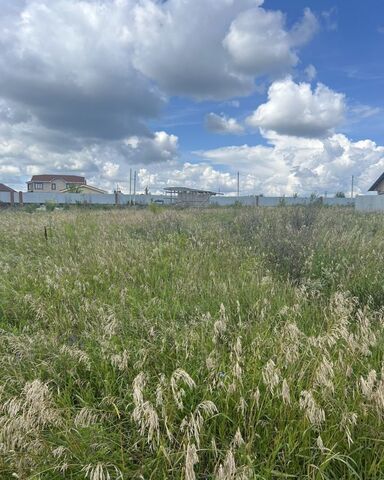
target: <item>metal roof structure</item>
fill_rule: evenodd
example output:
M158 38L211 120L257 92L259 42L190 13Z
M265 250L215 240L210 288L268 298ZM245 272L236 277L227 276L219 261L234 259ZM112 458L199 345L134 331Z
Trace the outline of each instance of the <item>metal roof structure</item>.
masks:
M164 188L164 192L165 191L169 193L178 193L176 194L182 193L187 194L185 193L190 193L210 195L214 196L219 194L216 192L205 190L197 189L186 187L180 187L174 186L176 187L170 187Z
M210 197L217 195L217 193L212 191L205 190L186 187L175 186L171 187L164 188L165 193L170 195L171 204L174 204L175 206L196 207L200 207L209 204Z

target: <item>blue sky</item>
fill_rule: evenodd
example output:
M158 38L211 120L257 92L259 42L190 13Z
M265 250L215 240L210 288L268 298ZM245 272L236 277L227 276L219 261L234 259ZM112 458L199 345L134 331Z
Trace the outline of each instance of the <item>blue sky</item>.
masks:
M334 90L345 93L352 108L367 107L383 109L383 111L368 118L361 118L361 114L350 112L350 122L346 121L339 129L355 140L370 138L377 142L383 142L384 135L384 63L381 59L384 47L384 3L380 0L369 1L370 6L357 0L346 1L316 1L296 0L292 2L273 0L266 0L264 7L285 12L288 24L293 24L300 16L306 7L310 7L322 23L322 28L311 41L300 51L300 64L294 73L298 81L306 81L305 68L310 64L314 65L317 71L316 81L321 81ZM165 118L153 124L157 129L167 124L182 138L186 151L198 148L213 148L227 145L229 140L232 144L240 145L245 142L251 144L256 140L263 144L263 137L254 133L237 138L232 136L215 136L207 132L201 118L211 111L223 112L229 116L245 117L251 113L257 105L265 100L265 93L256 93L245 98L237 97L241 107L233 107L230 101L219 104L212 102L197 103L178 98L172 99L166 109ZM268 79L261 79L261 83L268 87Z
M236 172L240 171L242 193L276 195L298 193L349 191L350 177L355 175L357 192L364 193L384 169L384 64L381 59L384 45L384 4L381 0L359 1L207 0L49 0L2 0L0 20L0 181L21 189L32 174L64 172L85 175L92 184L112 190L117 184L127 190L130 168L137 170L140 188L149 187L154 193L174 184L213 189L235 194Z

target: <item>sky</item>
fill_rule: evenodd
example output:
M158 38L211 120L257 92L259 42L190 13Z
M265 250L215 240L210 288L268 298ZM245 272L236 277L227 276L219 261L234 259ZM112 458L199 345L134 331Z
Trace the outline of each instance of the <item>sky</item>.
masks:
M138 172L138 191L161 192L163 188L174 185L208 189L231 195L236 193L238 171L241 194L292 195L350 193L352 175L357 193L365 193L384 169L384 0L293 0L0 0L0 182L25 191L27 181L33 174L56 173L85 175L88 183L111 191L118 187L128 193L130 170Z

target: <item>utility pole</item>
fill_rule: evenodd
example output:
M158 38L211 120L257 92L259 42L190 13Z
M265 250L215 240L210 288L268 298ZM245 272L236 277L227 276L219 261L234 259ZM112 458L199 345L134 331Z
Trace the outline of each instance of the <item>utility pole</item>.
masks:
M137 173L135 169L134 174L134 189L133 187L134 193L133 192L134 197L133 203L135 206L136 196L136 183Z
M132 168L130 168L130 175L129 186L130 206L132 203Z
M351 199L353 199L354 193L354 175L352 175L351 184Z
M238 170L237 175L237 195L239 201L240 187L240 174Z

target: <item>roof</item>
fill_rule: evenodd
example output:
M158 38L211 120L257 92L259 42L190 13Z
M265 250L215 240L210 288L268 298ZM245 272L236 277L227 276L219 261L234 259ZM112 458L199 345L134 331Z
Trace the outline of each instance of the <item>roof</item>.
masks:
M376 191L376 190L378 186L384 179L384 172L374 183L369 189L368 191Z
M97 193L101 193L105 194L108 193L108 192L97 187L90 185L82 185L78 187L76 187L76 188L88 190L93 191ZM67 189L60 190L60 193L64 193L71 192L71 189L69 188L65 188Z
M196 189L192 188L184 187L166 187L168 188L164 188L164 191L171 193L197 193L202 194L217 195L217 193L212 191Z
M11 188L4 184L0 183L0 192L15 192L15 190Z
M49 182L56 179L62 179L67 182L72 183L77 183L86 184L86 182L85 177L81 176L73 175L51 174L44 174L42 175L33 175L31 179L31 181L45 182Z

